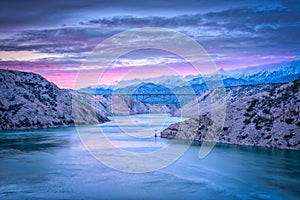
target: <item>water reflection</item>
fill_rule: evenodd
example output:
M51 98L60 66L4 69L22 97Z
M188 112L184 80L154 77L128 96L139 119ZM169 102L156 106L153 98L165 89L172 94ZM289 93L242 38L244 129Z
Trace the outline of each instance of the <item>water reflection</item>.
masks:
M70 139L70 135L60 134L58 133L62 130L58 127L56 131L55 129L45 131L43 130L38 130L26 131L22 132L18 131L7 132L7 131L0 133L1 134L0 141L0 151L9 149L14 150L25 152L36 151L42 151L51 148L57 148L69 145Z

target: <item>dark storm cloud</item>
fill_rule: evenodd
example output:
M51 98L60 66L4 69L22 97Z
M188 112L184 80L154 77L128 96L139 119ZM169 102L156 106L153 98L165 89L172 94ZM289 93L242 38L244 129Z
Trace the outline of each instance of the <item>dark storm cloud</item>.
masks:
M194 0L185 1L181 0L153 0L149 1L131 0L100 0L74 0L54 1L32 0L28 1L18 0L2 0L0 8L0 27L5 28L19 28L39 26L56 26L65 23L70 24L74 23L79 19L84 19L92 16L121 15L125 14L138 16L140 15L144 16L151 15L157 16L166 15L172 15L207 12L213 10L221 10L244 6L258 6L270 3L270 1L265 1L262 3L259 1L242 1L238 2L234 0L221 1L217 0L204 1ZM277 5L271 1L273 5Z
M172 28L187 34L206 46L208 48L212 47L217 48L226 48L229 50L239 49L241 52L245 47L250 51L256 48L261 48L262 51L271 48L281 48L286 49L290 48L298 50L300 39L300 24L299 3L291 6L292 2L285 2L281 6L261 7L241 7L218 11L194 14L189 14L173 16L122 16L104 17L93 19L88 19L77 23L77 27L65 27L49 29L33 30L28 30L22 31L18 34L8 38L0 40L0 49L8 51L23 50L34 50L46 53L73 53L88 52L104 39L109 37L118 32L132 28L148 26L163 27ZM72 6L75 8L82 4L76 3ZM85 6L93 5L91 3Z
M0 49L6 51L29 50L33 50L38 51L44 53L77 53L88 52L92 50L96 45L104 39L118 32L113 30L108 31L102 30L98 28L82 28L62 28L54 29L38 30L22 31L18 34L14 35L9 38L0 40Z
M242 53L246 55L255 55L272 54L278 51L288 51L298 56L300 52L300 24L300 1L221 1L217 0L203 1L162 1L141 1L137 0L123 1L119 0L115 1L70 1L19 1L12 0L8 1L1 1L0 12L0 24L1 32L7 33L0 41L0 51L14 51L25 50L45 53L64 54L65 58L59 60L64 63L78 63L101 41L119 32L133 28L150 26L172 28L193 37L211 53L216 58L225 60L230 59L237 53ZM53 62L58 63L59 59L55 58ZM40 60L46 62L51 62L51 57L50 60Z
M239 8L225 10L218 12L210 12L202 14L178 15L179 16L167 17L154 16L144 17L124 16L104 17L106 18L93 19L80 22L81 25L88 25L90 26L97 25L101 27L120 27L131 28L145 26L170 27L170 28L187 27L207 27L225 30L228 31L237 31L255 33L263 31L275 30L282 27L288 27L299 26L300 15L299 8L300 3L298 6L290 7L292 8L280 7L267 9L243 7Z
M117 16L109 18L93 19L86 21L80 22L80 25L87 25L91 26L93 25L97 25L105 27L116 27L114 26L123 27L137 27L146 26L167 27L171 27L190 26L194 26L201 25L203 22L202 17L203 19L203 16L198 14L194 15L183 15L171 17L151 16L147 17L143 17L121 16Z

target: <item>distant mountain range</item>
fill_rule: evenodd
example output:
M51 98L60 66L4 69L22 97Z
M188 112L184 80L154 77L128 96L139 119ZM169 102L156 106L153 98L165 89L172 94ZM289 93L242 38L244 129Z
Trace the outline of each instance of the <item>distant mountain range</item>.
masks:
M101 94L105 95L107 94L111 94L113 93L113 89L109 88L97 87L88 87L80 89L77 91L90 94Z
M244 69L228 70L228 71L221 69L220 72L223 82L224 86L227 87L246 85L264 84L275 83L286 83L294 80L300 77L300 61L294 61L292 62L284 62L253 67L243 68ZM189 83L194 90L196 94L204 91L208 89L207 88L204 77L198 76L189 76L185 78L187 78ZM217 75L206 75L205 79L209 81L212 86L214 82L217 83Z
M139 101L149 103L168 104L172 104L179 105L179 104L178 100L173 92L168 88L163 85L159 84L149 83L141 83L134 88L128 87L123 89L119 89L115 90L115 93L126 93L133 94L132 97L133 98ZM125 90L129 88L133 89L133 91L127 90ZM141 95L134 95L136 94L143 94ZM152 94L147 96L144 96L148 94Z
M117 85L113 85L109 87L91 87L83 88L78 91L93 94L117 94L122 93L131 94L138 91L141 94L152 94L163 93L198 94L207 90L207 85L205 81L209 82L212 87L218 87L219 83L216 75L206 75L204 76L188 76L184 77L178 76L165 76L154 78L144 79L146 80L137 79L121 82ZM229 87L247 85L265 84L274 83L286 83L294 80L300 77L300 61L295 61L291 62L283 62L240 69L230 70L225 70L221 69L220 73L225 87ZM146 102L159 103L167 103L162 101L159 99L149 98ZM176 99L171 99L171 102L176 102ZM136 91L137 88L141 88L140 89Z

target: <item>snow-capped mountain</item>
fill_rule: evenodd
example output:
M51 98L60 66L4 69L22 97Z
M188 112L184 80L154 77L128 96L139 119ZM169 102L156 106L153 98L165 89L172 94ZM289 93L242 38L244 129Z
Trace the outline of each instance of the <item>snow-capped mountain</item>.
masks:
M222 69L219 71L223 81L224 86L227 87L245 85L263 84L274 83L284 83L292 81L300 77L300 61L294 61L292 62L283 62L264 65L232 70L226 70ZM219 84L217 80L217 76L213 75L195 76L190 75L185 77L177 76L163 76L155 78L143 79L138 79L123 81L118 83L118 85L115 85L108 88L106 87L84 88L80 90L82 92L95 94L99 94L126 93L132 93L136 87L141 84L154 83L152 84L163 86L174 91L176 90L176 93L187 93L192 86L194 91L192 92L197 94L208 89L205 81L209 81L211 86L214 86L214 82L217 88ZM151 94L152 91L151 88L149 90L145 90L146 93Z
M300 61L295 61L291 62L284 62L272 64L264 65L233 70L225 70L221 69L220 74L222 78L224 86L227 87L243 85L265 84L272 83L284 83L292 81L300 77ZM192 87L197 94L208 89L206 85L205 80L210 82L210 85L214 86L213 82L217 83L217 75L207 75L203 76L188 76L189 82Z
M287 82L291 81L291 79L295 80L300 74L300 60L296 60L298 61L284 62L274 63L263 65L256 66L252 66L245 68L230 70L219 69L219 72L224 80L229 78L240 79L251 82L268 82L266 81L273 82ZM192 84L201 84L205 82L202 76L189 75L184 78ZM205 78L213 79L216 77L213 75L205 75L204 74Z
M132 89L141 84L150 83L152 83L158 85L162 85L170 89L177 87L189 86L190 85L188 81L181 76L160 76L162 77L143 79L138 79L128 80L122 81L115 85L107 86L96 86L92 87L92 86L79 89L78 91L85 93L94 94L101 94L106 95L104 94L121 93L129 93L133 91Z
M258 66L245 68L243 69L230 70L230 71L221 70L221 72L223 79L231 78L242 79L249 82L250 84L265 83L273 83L288 82L297 79L300 75L300 61L294 61L292 62L283 62L277 63Z
M122 88L134 85L137 85L144 82L145 83L151 83L163 85L171 89L174 87L179 86L184 86L189 84L185 78L181 76L169 75L171 76L162 76L154 78L140 79L136 79L121 81L114 87L118 88Z

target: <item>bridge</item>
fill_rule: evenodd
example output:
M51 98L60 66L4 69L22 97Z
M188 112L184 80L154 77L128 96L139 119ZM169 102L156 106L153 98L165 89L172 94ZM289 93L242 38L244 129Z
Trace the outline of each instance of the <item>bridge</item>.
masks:
M146 94L134 93L130 94L122 93L115 93L111 95L124 96L128 96L132 98L140 101L145 103L148 102L152 102L146 100L155 99L159 99L166 102L167 101L173 101L168 103L173 103L177 104L183 100L183 99L187 99L191 100L197 94L192 94L182 93L178 94L170 93L158 93ZM159 103L164 103L162 102L161 102ZM154 101L153 103L155 103Z

